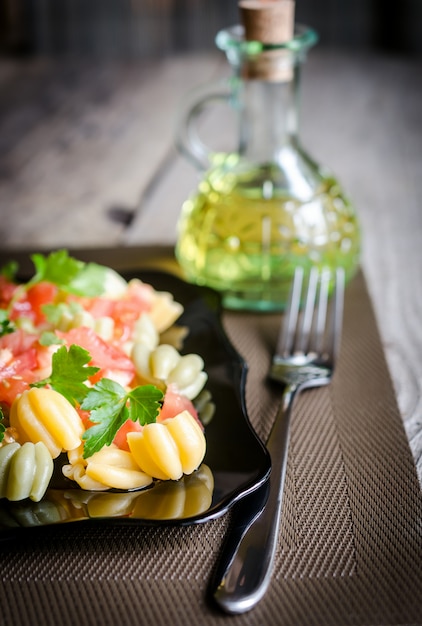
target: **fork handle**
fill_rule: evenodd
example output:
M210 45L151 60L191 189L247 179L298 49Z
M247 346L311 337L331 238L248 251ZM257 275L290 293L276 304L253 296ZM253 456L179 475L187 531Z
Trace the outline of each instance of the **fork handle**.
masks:
M257 517L257 507L252 498L254 492L233 506L241 509L239 515L234 512L234 525L228 536L222 552L220 566L211 583L211 592L215 601L221 609L230 614L244 613L254 607L265 593L269 585L273 568L278 541L284 487L287 464L291 412L294 399L300 385L288 385L284 391L279 409L266 447L270 453L272 464L268 487L268 499L261 513ZM248 512L243 511L249 503L251 507Z

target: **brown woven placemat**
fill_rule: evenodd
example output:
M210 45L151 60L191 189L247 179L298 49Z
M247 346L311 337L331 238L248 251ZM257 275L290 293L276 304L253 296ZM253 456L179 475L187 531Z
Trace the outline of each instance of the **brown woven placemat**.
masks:
M17 541L0 543L1 557L0 588L0 622L1 626L70 625L199 624L321 626L422 624L422 501L417 477L390 380L364 278L360 273L347 288L343 343L339 364L331 387L307 391L298 400L294 416L282 527L275 571L268 593L255 609L241 616L225 616L207 603L206 588L224 536L230 526L231 514L197 526L157 528L74 524L64 527L52 527L47 536L30 533ZM263 438L268 435L280 394L266 383L267 368L280 321L280 316L226 313L223 320L236 347L248 361L247 404L252 423Z

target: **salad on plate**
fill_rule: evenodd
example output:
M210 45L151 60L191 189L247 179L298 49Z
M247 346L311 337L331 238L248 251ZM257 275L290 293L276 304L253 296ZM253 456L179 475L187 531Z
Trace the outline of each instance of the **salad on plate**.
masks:
M24 284L17 281L15 264L11 263L2 269L0 280L0 496L13 502L28 499L39 503L49 486L58 458L68 457L60 465L63 475L83 490L94 492L113 490L131 491L145 488L157 481L176 481L200 468L206 449L204 426L212 418L213 405L204 389L207 379L202 358L196 353L181 355L180 345L185 329L174 324L183 312L183 306L175 301L171 293L159 291L138 279L126 280L110 268L93 263L85 263L70 256L66 250L58 250L48 255L36 254L31 257L35 268L33 277Z

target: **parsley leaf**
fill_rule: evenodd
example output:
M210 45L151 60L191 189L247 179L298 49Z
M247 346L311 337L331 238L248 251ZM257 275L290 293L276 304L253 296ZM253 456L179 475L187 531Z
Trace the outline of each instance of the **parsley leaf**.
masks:
M104 293L108 271L107 268L101 265L92 262L90 263L85 263L78 274L74 278L68 286L68 291L74 294L79 295L91 296L92 297L101 295Z
M0 336L1 336L14 332L16 329L15 325L8 318L7 311L3 309L0 309Z
M76 344L72 344L68 351L66 346L62 346L52 355L52 372L49 377L30 385L33 387L42 387L48 384L56 391L60 393L70 401L74 405L82 402L89 390L89 389L84 383L88 378L97 372L100 368L87 365L91 359L89 352Z
M51 253L47 256L40 254L35 254L31 256L33 262L35 267L35 274L28 284L29 286L44 281L51 282L67 292L83 296L97 296L103 294L108 270L106 267L95 263L86 263L70 256L66 250L59 250Z
M1 275L3 275L8 281L13 282L15 281L17 272L18 270L18 263L15 261L8 261L1 269Z
M87 429L82 437L85 441L84 450L84 459L100 450L103 446L111 444L119 429L128 420L137 421L142 425L155 422L163 395L163 392L153 385L140 386L128 392L118 383L104 377L92 388L88 392L81 406L82 409L91 411L90 420L95 424Z
M129 401L128 410L129 408L129 417L133 422L137 421L142 425L155 422L157 416L160 403L164 396L163 391L153 385L144 385L136 387L128 393Z
M33 262L36 270L34 275L30 282L32 284L43 281L47 281L59 286L67 286L73 280L83 267L84 263L69 256L66 250L60 250L51 253L47 256L40 254L35 254L30 257Z

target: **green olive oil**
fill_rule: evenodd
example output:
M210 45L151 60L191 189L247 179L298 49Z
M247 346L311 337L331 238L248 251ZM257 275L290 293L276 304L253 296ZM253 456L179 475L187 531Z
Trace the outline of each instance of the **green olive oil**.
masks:
M179 233L176 256L188 280L217 290L223 294L223 303L227 308L269 311L284 309L294 269L298 264L308 271L311 266L322 268L344 267L347 280L356 270L359 258L360 244L359 228L354 209L344 196L336 180L324 176L310 199L302 200L277 188L271 180L263 178L257 186L257 176L253 176L253 185L240 176L220 176L214 172L201 182L197 193L184 203L179 224Z

